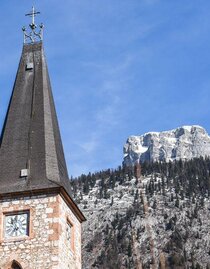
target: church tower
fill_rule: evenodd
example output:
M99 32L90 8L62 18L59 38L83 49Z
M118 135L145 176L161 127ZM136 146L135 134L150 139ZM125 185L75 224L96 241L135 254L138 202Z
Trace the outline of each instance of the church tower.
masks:
M42 37L43 25L41 24L38 32L33 18L38 14L33 8L31 13L26 15L33 17L29 28L30 33L23 27L24 41L22 53L11 98L9 104L2 131L0 142L0 269L81 269L81 223L86 219L73 200L59 129L43 47Z

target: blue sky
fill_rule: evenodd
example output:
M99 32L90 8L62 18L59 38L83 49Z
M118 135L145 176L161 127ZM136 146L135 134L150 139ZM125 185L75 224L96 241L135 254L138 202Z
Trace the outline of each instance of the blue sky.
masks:
M28 24L28 18L23 15L31 10L33 4L42 13L36 20L45 24L44 43L53 90L60 126L69 174L75 176L108 168L114 168L121 164L123 155L123 145L129 135L139 135L149 131L161 131L171 129L183 125L197 124L203 126L210 133L210 10L210 0L180 0L173 1L165 0L89 0L35 1L17 0L9 1L1 0L0 5L1 26L0 30L1 40L0 59L0 124L3 121L14 81L22 48L22 26Z

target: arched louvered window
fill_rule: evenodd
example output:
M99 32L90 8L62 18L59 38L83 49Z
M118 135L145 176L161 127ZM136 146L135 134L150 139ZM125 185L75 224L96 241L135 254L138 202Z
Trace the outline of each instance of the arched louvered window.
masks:
M22 269L21 265L16 261L15 260L12 262L11 269Z

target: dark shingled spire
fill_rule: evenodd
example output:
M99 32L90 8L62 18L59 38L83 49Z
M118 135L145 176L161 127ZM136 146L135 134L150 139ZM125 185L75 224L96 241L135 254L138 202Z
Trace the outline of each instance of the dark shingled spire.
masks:
M23 192L41 190L45 189L49 190L58 187L63 187L70 196L71 194L70 186L63 149L53 99L49 77L42 42L30 44L24 44L19 66L11 98L5 120L2 132L0 146L0 195L17 192ZM21 169L28 169L28 177L21 177Z

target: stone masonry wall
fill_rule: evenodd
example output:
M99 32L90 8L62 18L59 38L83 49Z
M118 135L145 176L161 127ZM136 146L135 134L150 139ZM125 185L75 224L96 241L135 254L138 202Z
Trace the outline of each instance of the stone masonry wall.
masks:
M77 219L61 197L60 195L50 195L44 195L12 199L8 199L0 202L0 269L6 269L10 268L11 261L15 260L21 265L23 269L81 269L81 224ZM5 213L28 210L30 213L30 224L29 236L24 237L17 239L4 239L4 217ZM72 225L72 230L71 242L67 242L66 231L68 220Z
M71 238L70 243L67 239L65 231L61 234L59 243L60 245L59 250L60 248L59 257L59 268L78 269L82 268L81 267L81 225L80 223L61 197L59 198L61 211L60 219L60 223L63 230L65 229L66 230L67 223L69 223L72 225L71 234Z

